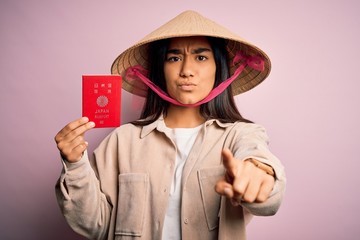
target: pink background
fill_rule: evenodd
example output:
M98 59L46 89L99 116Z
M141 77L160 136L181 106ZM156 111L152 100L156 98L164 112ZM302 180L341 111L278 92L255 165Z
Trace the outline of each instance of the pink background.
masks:
M360 148L359 136L360 108L360 81L358 71L360 67L360 3L355 0L307 0L243 1L239 0L203 1L188 0L176 1L92 1L88 0L36 1L0 0L0 109L1 113L0 136L0 193L0 239L79 239L66 224L55 201L54 185L61 171L61 166L53 137L69 121L79 117L81 113L81 74L108 74L112 62L117 55L143 36L184 10L193 9L225 26L264 49L272 59L273 67L270 77L257 88L236 98L237 103L245 116L265 126L271 138L271 149L285 164L288 180L288 187L282 207L275 217L256 217L248 228L249 239L276 239L280 240L297 239L357 239L360 234L359 207L360 160L357 152ZM131 110L131 95L124 93L122 119L126 122L137 117L138 111ZM87 135L91 151L111 129L96 129Z

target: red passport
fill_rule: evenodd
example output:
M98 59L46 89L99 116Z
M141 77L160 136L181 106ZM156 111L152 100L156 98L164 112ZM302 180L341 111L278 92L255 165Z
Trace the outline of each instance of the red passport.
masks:
M90 121L95 122L95 128L117 127L120 126L121 100L121 76L117 75L82 75L82 115L88 117Z

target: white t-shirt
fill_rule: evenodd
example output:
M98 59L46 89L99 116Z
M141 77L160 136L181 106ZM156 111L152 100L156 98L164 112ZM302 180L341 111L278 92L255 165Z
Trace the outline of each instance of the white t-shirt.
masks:
M164 240L181 240L181 181L183 169L184 166L189 153L202 126L201 124L200 126L193 128L181 128L169 129L173 140L176 145L177 149L177 154L175 164L173 179L169 195L169 199L168 206L165 218L164 223L162 238Z

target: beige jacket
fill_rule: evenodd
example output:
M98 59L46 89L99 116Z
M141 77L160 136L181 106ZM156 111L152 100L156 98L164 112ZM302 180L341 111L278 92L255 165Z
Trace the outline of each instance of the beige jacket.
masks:
M92 239L133 239L160 240L161 236L176 155L176 147L166 131L164 121L160 119L145 127L138 127L131 124L123 125L112 132L100 145L94 152L94 157L89 162L86 152L80 161L72 164L64 161L64 168L56 187L57 200L68 223L78 233ZM208 120L200 131L184 167L182 179L182 195L181 216L182 240L192 239L203 240L218 239L222 240L233 239L246 239L245 233L246 217L249 212L254 215L274 215L278 209L285 189L285 176L283 167L279 161L268 149L268 138L263 128L259 125L239 122L223 124L215 120ZM227 199L218 195L214 190L215 183L225 173L222 164L221 151L225 148L229 148L237 159L254 158L272 166L276 174L276 184L270 198L265 203L243 204L237 207L232 206Z

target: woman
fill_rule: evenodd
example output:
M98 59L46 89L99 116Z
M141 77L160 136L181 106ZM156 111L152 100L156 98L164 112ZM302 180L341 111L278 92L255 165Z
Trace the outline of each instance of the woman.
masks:
M249 90L265 79L270 70L270 61L264 52L210 20L192 11L187 11L173 19L121 54L112 65L112 73L123 76L123 88L131 93L146 97L144 109L140 120L121 126L104 139L89 161L86 149L88 144L84 139L84 133L95 126L85 117L68 124L56 135L55 139L63 159L64 169L56 186L57 200L70 226L77 232L91 239L245 239L245 226L253 215L274 215L278 209L285 189L285 176L281 162L268 150L266 133L262 127L243 118L234 105L233 95Z

